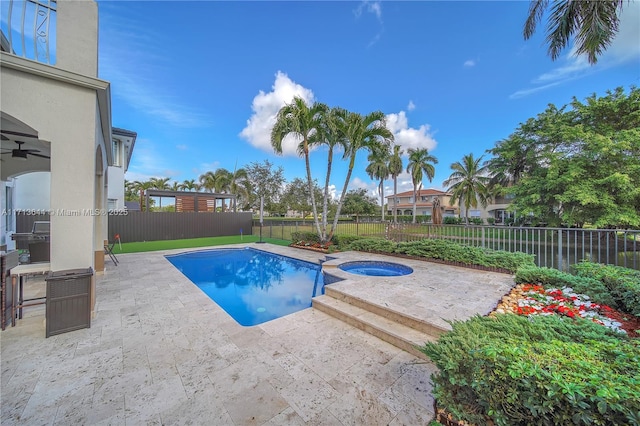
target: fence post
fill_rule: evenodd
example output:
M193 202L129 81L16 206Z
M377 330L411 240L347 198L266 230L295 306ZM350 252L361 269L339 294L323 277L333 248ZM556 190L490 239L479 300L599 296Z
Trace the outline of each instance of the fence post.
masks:
M562 257L562 230L560 227L558 230L558 236L557 240L558 246L558 262L557 269L561 271L563 271Z
M482 226L482 248L485 248L485 228L486 227Z

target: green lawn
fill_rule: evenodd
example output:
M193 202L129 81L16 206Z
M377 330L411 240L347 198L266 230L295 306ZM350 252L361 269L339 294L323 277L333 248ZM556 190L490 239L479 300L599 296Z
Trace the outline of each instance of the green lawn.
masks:
M143 252L187 248L193 248L223 245L255 242L259 241L259 236L249 235L242 236L213 237L190 239L153 241L143 242L138 242L122 243L121 248L117 241L113 248L113 253L117 254ZM286 246L292 242L290 241L272 238L263 238L263 241L274 244Z

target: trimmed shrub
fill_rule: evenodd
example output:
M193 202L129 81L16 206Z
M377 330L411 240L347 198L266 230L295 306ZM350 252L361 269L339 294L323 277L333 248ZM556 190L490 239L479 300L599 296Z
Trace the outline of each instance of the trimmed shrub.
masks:
M539 284L546 288L555 288L568 287L572 288L575 292L587 295L595 303L608 305L613 308L619 309L617 301L613 298L605 285L600 281L594 278L578 276L562 272L558 270L544 267L528 266L520 267L516 272L515 279L516 284L524 283L533 284Z
M313 232L305 231L297 231L291 233L291 238L293 243L297 243L303 241L309 243L320 243L320 239L317 233Z
M339 250L346 250L349 245L353 242L364 238L364 237L353 235L334 235L332 239L332 242L336 245Z
M622 267L610 265L606 265L584 261L576 265L575 268L579 276L592 277L601 281L607 288L621 311L640 317L640 271Z
M442 260L450 262L456 262L468 265L476 265L491 268L496 268L505 269L511 272L515 272L520 267L526 265L534 265L534 256L519 252L515 252L497 251L478 247L468 246L445 240L433 239L425 239L417 241L399 243L395 252L412 256L429 258Z
M470 218L469 221L471 224L478 225L482 225L484 224L484 220L482 218L472 217L474 218Z
M591 321L554 316L525 317L514 315L505 314L492 317L475 317L465 322L452 322L452 331L441 336L437 343L428 343L421 349L441 370L432 376L435 399L458 419L480 425L492 422L497 425L614 424L639 424L640 406L640 344L623 337Z
M349 244L346 249L348 250L367 251L372 252L393 253L397 245L395 242L388 240L380 238L363 238L354 241Z
M451 216L445 216L443 219L443 224L454 225L458 225L462 223L464 219L460 218Z

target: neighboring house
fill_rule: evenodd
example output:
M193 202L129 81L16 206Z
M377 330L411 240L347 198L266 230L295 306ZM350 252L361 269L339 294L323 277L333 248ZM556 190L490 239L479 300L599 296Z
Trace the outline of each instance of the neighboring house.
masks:
M125 174L128 168L131 158L137 136L136 132L114 127L112 129L112 153L113 163L108 166L108 201L107 205L109 210L122 210L127 209L125 202Z
M507 210L514 198L514 195L508 195L504 196L495 197L484 209L479 202L476 208L472 207L469 210L469 218L481 218L486 223L488 218L493 218L495 224L505 224L510 219L514 219L514 213ZM460 205L460 213L461 217L466 217L466 211L464 205Z
M113 161L110 82L98 79L98 5L94 0L48 2L4 0L2 7L0 55L0 124L2 155L0 182L4 209L8 212L14 199L13 178L33 172L50 172L49 188L51 271L92 267L96 272L104 269L104 240L108 240L106 212L108 208L108 167ZM2 221L0 246L10 247L8 236L15 228L15 224L6 214Z
M449 193L431 188L432 189L423 189L417 192L416 215L431 215L433 206L434 199L439 198L443 218L449 216L456 216L459 210L456 202L452 207L450 204L451 197ZM394 204L394 195L386 196L388 214L392 216L395 205L398 215L413 215L413 190L395 194L396 204Z

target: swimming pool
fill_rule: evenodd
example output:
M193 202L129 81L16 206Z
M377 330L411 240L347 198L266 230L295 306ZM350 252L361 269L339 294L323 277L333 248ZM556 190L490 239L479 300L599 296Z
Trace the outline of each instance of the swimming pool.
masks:
M260 324L310 307L312 297L324 294L324 278L319 265L250 248L240 249L218 249L198 251L165 256L170 262L241 325L248 326Z

